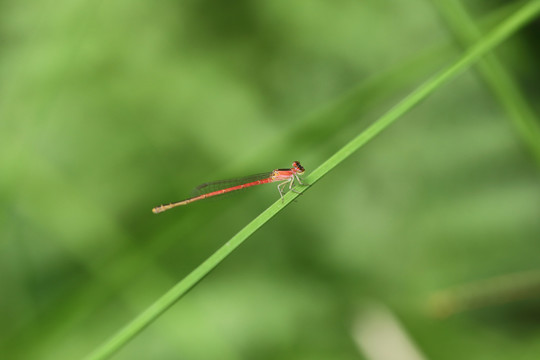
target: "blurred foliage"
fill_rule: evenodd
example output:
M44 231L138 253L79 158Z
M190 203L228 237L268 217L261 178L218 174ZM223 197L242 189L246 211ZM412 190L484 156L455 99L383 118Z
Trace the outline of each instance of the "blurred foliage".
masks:
M431 1L237 1L127 2L51 1L21 2L0 2L0 287L0 354L7 359L71 359L86 355L155 300L278 197L274 185L156 215L149 212L153 206L183 198L200 182L287 167L297 159L310 171L413 88L464 51ZM324 179L263 228L175 306L119 352L115 358L204 359L355 359L363 356L356 347L351 332L354 315L367 302L383 303L394 312L426 358L535 359L540 352L539 299L534 297L466 311L446 319L431 318L427 305L428 297L442 289L510 273L539 270L540 198L538 163L479 72L471 69L428 99ZM539 114L537 24L515 35L495 53L535 114ZM515 10L515 3L480 0L465 4L482 32Z

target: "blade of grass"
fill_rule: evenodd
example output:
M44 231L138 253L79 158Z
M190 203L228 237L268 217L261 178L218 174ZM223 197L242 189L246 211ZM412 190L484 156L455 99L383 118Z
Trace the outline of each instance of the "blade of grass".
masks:
M331 170L394 122L440 86L463 71L480 57L489 51L534 18L540 11L540 0L532 0L507 19L488 35L463 55L458 61L423 84L391 109L372 125L352 140L322 164L306 178L306 182L312 185L319 180ZM183 296L251 235L298 196L298 194L290 192L284 197L284 202L278 201L272 205L248 224L206 260L138 316L130 323L110 338L101 346L89 355L87 359L104 359L110 357ZM299 187L299 194L305 191L310 187Z
M540 126L533 111L529 106L523 95L511 76L506 70L495 54L492 53L487 55L476 64L481 75L511 119L518 133L535 158L538 164L540 164ZM434 0L434 4L442 15L455 35L463 45L468 45L478 40L481 36L481 32L470 17L463 5L459 0Z

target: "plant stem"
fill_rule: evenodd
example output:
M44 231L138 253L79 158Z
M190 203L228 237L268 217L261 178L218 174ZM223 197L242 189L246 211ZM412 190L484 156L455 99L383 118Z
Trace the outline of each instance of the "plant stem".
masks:
M306 179L307 184L313 185L335 167L397 120L401 116L414 107L440 86L466 69L477 60L527 23L534 19L540 11L540 0L532 0L517 11L471 48L456 62L423 84L392 108L368 128L353 139L311 173ZM250 236L299 195L290 191L284 198L284 203L279 200L249 223L212 255L132 321L93 352L87 359L106 359L116 352L183 296ZM310 187L301 187L297 189L300 194Z

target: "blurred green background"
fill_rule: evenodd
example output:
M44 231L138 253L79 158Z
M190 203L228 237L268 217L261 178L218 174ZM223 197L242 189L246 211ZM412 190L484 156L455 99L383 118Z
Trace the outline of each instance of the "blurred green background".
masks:
M279 197L273 185L153 215L151 207L187 197L193 187L203 182L288 167L296 159L310 172L416 86L459 57L464 48L449 20L453 14L442 0L236 1L6 1L0 3L0 357L7 359L73 359L85 356L136 316ZM405 353L378 327L366 320L376 307L394 315L402 332L427 359L537 359L540 352L540 275L540 186L533 140L528 142L483 75L473 68L441 88L271 220L192 291L114 356L119 359L376 359L363 344L367 333L398 355ZM538 24L526 28L496 50L498 59L520 92L511 91L534 114L538 114ZM487 31L516 10L517 2L479 0L466 2L467 11L481 31ZM509 275L508 281L483 281Z

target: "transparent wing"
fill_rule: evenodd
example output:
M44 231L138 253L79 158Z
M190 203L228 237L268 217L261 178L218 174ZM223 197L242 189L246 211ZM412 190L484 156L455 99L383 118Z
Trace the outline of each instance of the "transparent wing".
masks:
M256 174L244 177L232 179L209 182L201 184L194 189L193 188L192 195L197 196L210 193L216 191L225 189L239 185L244 184L250 183L255 181L262 180L268 178L272 175L272 172L268 172L264 173Z

